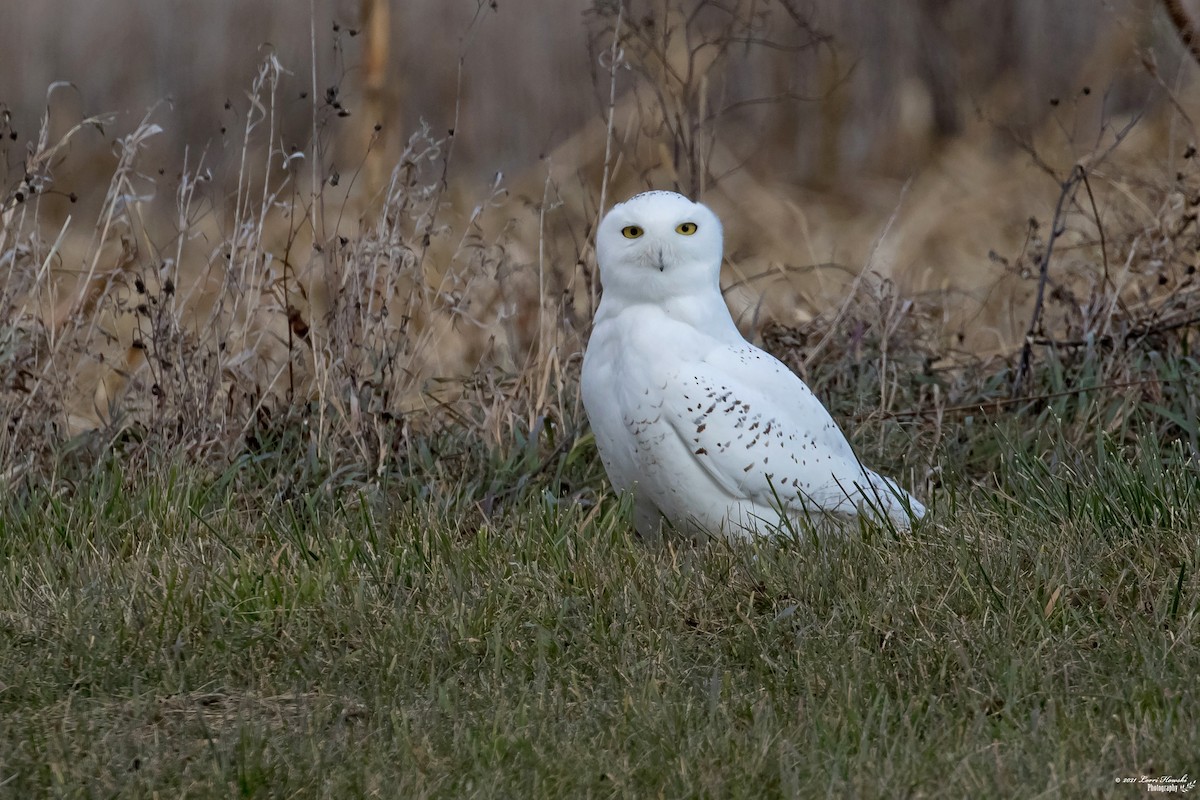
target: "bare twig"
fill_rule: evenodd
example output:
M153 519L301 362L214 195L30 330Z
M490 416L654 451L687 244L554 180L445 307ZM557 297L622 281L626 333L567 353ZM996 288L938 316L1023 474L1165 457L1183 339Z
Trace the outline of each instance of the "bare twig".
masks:
M598 228L600 220L606 212L607 192L611 174L611 163L616 97L616 74L621 53L620 44L620 37L623 19L624 2L618 6L617 18L613 30L613 36L609 59L609 93L607 114L604 161L601 182L600 196L594 229ZM596 309L598 300L598 271L593 271L589 285L589 299L591 308Z
M823 262L809 265L775 265L768 269L755 274L743 277L728 284L722 288L722 294L726 295L733 290L768 278L777 280L786 279L789 274L805 274L821 270L830 270L844 273L849 276L856 277L861 274L844 265L836 262Z
M1095 391L1108 391L1162 383L1159 377L1139 380L1109 383L1080 387L1025 397L998 398L998 399L941 408L936 407L889 412L880 415L881 419L886 420L921 417L949 413L998 411L1009 406L1026 403L1038 402Z
M1169 18L1179 34L1181 41L1196 61L1200 65L1200 39L1195 22L1187 12L1181 0L1163 0L1163 5Z
M1085 175L1083 168L1077 164L1072 170L1067 179L1062 183L1052 222L1050 233L1039 266L1039 278L1034 306L1022 349L1019 366L1012 386L1012 397L1017 398L1030 371L1035 335L1040 328L1044 301L1045 289L1049 275L1049 266L1056 240L1064 231L1063 220L1069 202Z

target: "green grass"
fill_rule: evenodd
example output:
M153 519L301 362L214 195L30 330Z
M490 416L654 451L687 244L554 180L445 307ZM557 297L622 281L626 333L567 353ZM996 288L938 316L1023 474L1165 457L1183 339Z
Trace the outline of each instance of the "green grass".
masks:
M284 448L216 471L174 461L133 470L118 452L59 482L12 487L4 497L0 529L0 795L13 797L290 796L467 797L1126 796L1144 789L1113 785L1116 777L1195 771L1200 738L1196 704L1200 475L1181 449L1145 436L1140 445L1105 446L1042 455L1013 446L989 485L949 482L935 498L932 519L903 540L873 529L842 538L743 545L638 542L619 499L600 494L599 467L586 439L534 475L527 443L499 453L465 442L459 469L440 469L445 457L423 461L416 443L402 468L378 481L293 480L297 459Z

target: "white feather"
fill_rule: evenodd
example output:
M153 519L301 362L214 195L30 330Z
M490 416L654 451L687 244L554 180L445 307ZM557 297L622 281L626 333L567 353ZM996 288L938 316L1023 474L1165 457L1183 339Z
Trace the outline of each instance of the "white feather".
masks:
M782 514L791 518L883 512L902 528L925 513L924 507L895 483L863 467L831 416L806 385L774 357L743 340L718 290L722 245L720 223L710 210L674 193L651 191L615 207L603 220L597 235L597 250L604 292L583 363L583 399L606 472L616 489L634 493L635 523L642 533L653 533L663 518L679 529L737 536L779 530ZM691 236L679 232L682 222L697 225ZM631 226L641 231L631 239L621 234Z

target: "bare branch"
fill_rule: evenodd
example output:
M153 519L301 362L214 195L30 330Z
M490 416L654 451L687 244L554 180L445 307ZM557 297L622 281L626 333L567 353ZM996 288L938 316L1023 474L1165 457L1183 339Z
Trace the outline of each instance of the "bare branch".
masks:
M1196 62L1200 65L1200 39L1195 22L1187 12L1181 0L1163 0L1163 5L1169 18L1179 34L1181 40Z

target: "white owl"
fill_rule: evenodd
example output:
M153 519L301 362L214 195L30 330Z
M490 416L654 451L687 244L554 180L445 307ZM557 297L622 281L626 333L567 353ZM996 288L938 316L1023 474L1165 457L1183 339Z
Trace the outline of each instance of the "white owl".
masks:
M884 513L902 529L926 513L922 504L891 481L862 466L838 426L808 387L778 360L744 340L735 325L718 286L723 247L721 223L710 209L673 192L651 191L615 206L604 218L597 232L596 247L603 292L582 366L583 401L606 472L616 490L632 492L636 527L645 536L657 531L662 519L688 534L707 533L736 537L780 531L781 511L793 520Z

